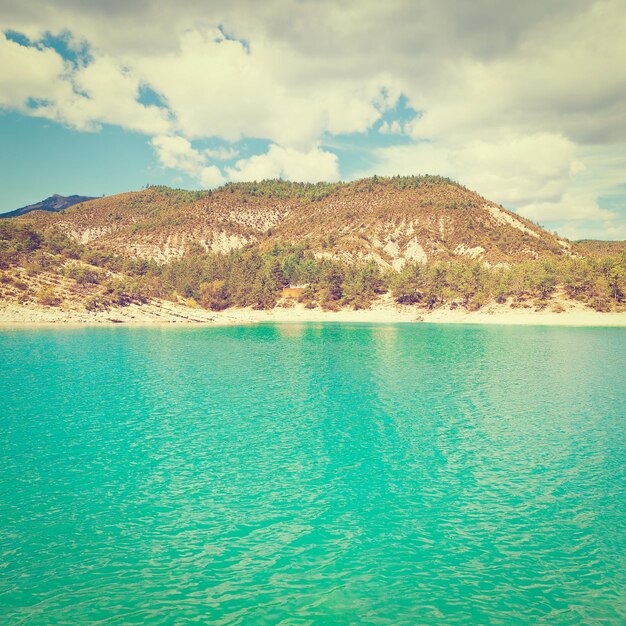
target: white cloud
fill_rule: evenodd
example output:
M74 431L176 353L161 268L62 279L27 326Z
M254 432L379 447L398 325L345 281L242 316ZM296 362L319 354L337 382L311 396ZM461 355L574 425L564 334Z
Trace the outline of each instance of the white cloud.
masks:
M77 92L85 95L85 97L75 99L73 106L68 106L68 122L78 124L83 120L119 125L129 129L149 134L159 134L167 132L170 127L167 111L157 106L145 106L138 102L140 79L130 71L122 67L113 58L106 56L98 56L88 65L77 70L72 78ZM63 103L59 107L63 112Z
M134 60L133 67L151 87L164 97L174 114L178 130L190 138L218 136L233 143L245 136L270 138L280 144L300 149L309 149L316 144L323 133L347 133L364 131L378 119L380 113L373 103L383 85L375 80L342 83L334 80L317 79L314 90L306 78L308 61L261 39L249 51L242 42L223 39L220 30L195 30L182 33L179 49Z
M549 222L560 221L603 220L609 222L617 217L614 212L600 208L593 194L575 194L567 192L559 200L551 202L534 202L527 204L520 208L519 212L526 217L535 220Z
M381 149L376 152L377 160L364 175L378 172L386 175L420 173L439 174L452 177L490 198L497 198L503 203L514 206L534 199L549 200L557 198L564 192L569 175L576 165L574 144L562 136L543 133L532 135L521 135L508 133L491 141L477 139L456 145L443 142L421 142Z
M226 161L231 160L237 157L239 153L237 149L230 147L220 147L216 148L210 148L203 150L204 154L211 159L222 161Z
M22 46L7 39L4 35L0 35L0 80L0 106L14 108L20 110L25 110L29 99L46 100L58 98L67 90L67 85L63 81L63 76L66 72L66 66L63 60L54 50L47 48L40 49Z
M337 155L317 148L304 152L273 144L266 153L238 160L233 167L227 167L225 171L227 176L216 166L209 163L211 150L196 150L188 140L180 136L157 136L151 141L160 162L165 167L182 171L199 181L202 186L212 188L222 184L228 180L244 181L277 178L308 182L339 180Z
M602 0L588 3L558 20L544 19L525 32L517 47L505 54L487 58L468 53L447 61L436 81L425 91L417 80L409 85L410 98L420 103L425 110L424 116L414 121L412 132L415 137L458 138L490 133L505 128L513 128L520 132L553 132L562 134L578 142L626 140L626 116L622 105L626 94L626 64L618 61L626 57L626 5L619 0Z
M339 179L338 160L335 154L316 148L309 151L303 152L273 144L265 154L257 155L237 161L234 167L226 169L230 179L239 181L258 180L277 178L304 182L335 181Z
M531 199L550 199L558 197L564 192L570 175L576 164L575 158L576 146L569 140L559 135L544 133L522 135L518 134L508 134L491 141L479 139L470 141L459 150L460 174L468 185L511 206L518 206L527 202Z
M52 49L42 47L28 47L9 40L2 34L0 44L0 106L12 108L37 116L51 119L81 130L93 130L103 123L114 124L149 134L166 132L169 127L168 112L155 106L144 106L137 101L139 90L139 81L110 58L101 56L85 66L74 68Z
M161 164L165 167L180 170L197 180L204 188L212 188L224 183L225 179L218 167L208 164L206 155L195 149L187 139L177 136L159 136L152 139L151 143L155 150Z

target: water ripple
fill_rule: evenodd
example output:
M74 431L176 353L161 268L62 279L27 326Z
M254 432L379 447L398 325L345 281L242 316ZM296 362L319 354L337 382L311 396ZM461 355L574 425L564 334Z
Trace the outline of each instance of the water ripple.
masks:
M0 616L8 624L73 623L370 624L618 624L626 622L626 383L624 376L625 332L618 329L577 329L338 325L311 324L246 328L153 330L6 331L0 334L0 383L4 399L0 425Z

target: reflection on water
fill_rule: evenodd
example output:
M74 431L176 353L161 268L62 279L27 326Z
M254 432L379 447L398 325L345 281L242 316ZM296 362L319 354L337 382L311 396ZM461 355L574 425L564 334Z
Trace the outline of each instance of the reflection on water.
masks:
M89 622L113 617L122 622L180 623L189 620L222 623L619 623L626 620L625 416L624 361L626 333L618 329L580 329L297 324L213 329L148 330L116 328L76 331L6 332L0 335L0 381L5 406L0 416L0 615L4 622Z

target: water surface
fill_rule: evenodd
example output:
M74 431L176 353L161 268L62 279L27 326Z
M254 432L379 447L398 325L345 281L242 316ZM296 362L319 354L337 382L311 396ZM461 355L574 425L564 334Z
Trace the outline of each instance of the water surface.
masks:
M0 331L0 622L7 624L90 623L375 624L626 624L626 333L623 329L472 326L307 324L223 328L18 330Z

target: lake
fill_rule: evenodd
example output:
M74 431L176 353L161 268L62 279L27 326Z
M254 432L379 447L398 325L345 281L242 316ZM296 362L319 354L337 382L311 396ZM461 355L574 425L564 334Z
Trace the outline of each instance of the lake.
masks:
M2 624L93 623L366 624L622 624L626 622L626 338L625 329L420 325L291 324L211 328L97 328L0 331L0 617Z

